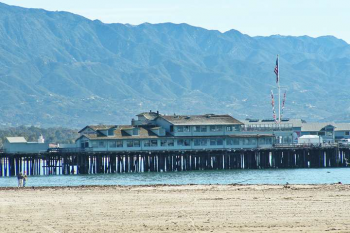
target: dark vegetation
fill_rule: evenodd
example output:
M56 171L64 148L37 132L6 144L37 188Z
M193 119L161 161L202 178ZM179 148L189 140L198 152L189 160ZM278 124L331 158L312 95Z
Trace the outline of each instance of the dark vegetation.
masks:
M54 143L74 143L76 138L80 135L78 134L78 130L74 130L65 128L58 127L52 128L40 128L32 126L28 127L24 126L20 126L18 127L13 127L4 129L0 129L0 147L2 147L6 137L21 137L19 136L25 137L28 142L36 141L40 135L43 135L45 142Z

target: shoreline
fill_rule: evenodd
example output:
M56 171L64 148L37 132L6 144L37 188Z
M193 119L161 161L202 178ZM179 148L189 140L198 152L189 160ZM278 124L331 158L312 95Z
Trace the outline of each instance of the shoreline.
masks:
M313 184L256 184L249 184L233 183L231 184L161 184L139 185L88 185L66 186L34 186L20 187L22 188L16 187L0 187L0 191L13 190L28 190L51 189L78 189L101 188L131 188L129 187L136 188L146 188L155 187L153 188L162 187L177 187L196 186L200 187L207 186L211 187L218 186L238 186L242 187L245 186L249 187L256 186L262 186L281 187L290 186L287 188L295 188L303 186L317 187L338 185L341 186L350 186L350 184L336 183Z

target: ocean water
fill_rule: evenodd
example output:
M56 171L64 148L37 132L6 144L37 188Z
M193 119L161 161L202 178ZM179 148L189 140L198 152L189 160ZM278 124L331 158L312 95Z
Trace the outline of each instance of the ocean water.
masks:
M35 186L35 187L46 186L69 186L92 185L143 185L166 184L232 184L236 183L241 184L284 184L287 182L291 184L328 184L341 182L344 184L350 184L350 168L320 168L318 169L275 169L253 170L227 170L205 171L172 172L158 173L133 173L111 174L81 175L68 175L34 176L28 177L27 184L28 187ZM17 187L17 177L0 177L0 187Z

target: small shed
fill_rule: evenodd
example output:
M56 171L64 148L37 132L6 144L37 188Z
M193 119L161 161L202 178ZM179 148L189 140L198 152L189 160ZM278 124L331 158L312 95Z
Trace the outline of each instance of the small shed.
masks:
M38 153L45 152L47 151L49 147L49 143L45 143L44 138L40 136L37 142L27 142L27 140L23 137L6 137L6 139L4 143L4 149L5 153Z
M312 144L314 145L321 144L323 141L322 137L321 137L317 135L305 135L298 138L298 144Z

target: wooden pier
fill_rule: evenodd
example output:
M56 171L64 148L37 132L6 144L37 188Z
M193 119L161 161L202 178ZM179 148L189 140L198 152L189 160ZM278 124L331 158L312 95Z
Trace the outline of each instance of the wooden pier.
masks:
M137 172L159 172L180 171L203 170L244 169L287 168L302 168L347 167L350 156L350 148L342 148L335 146L327 147L286 147L263 149L216 150L161 151L134 151L102 152L82 151L56 150L38 154L12 154L0 153L0 177L7 176L15 176L20 172L30 175L59 175L82 174L122 173Z

